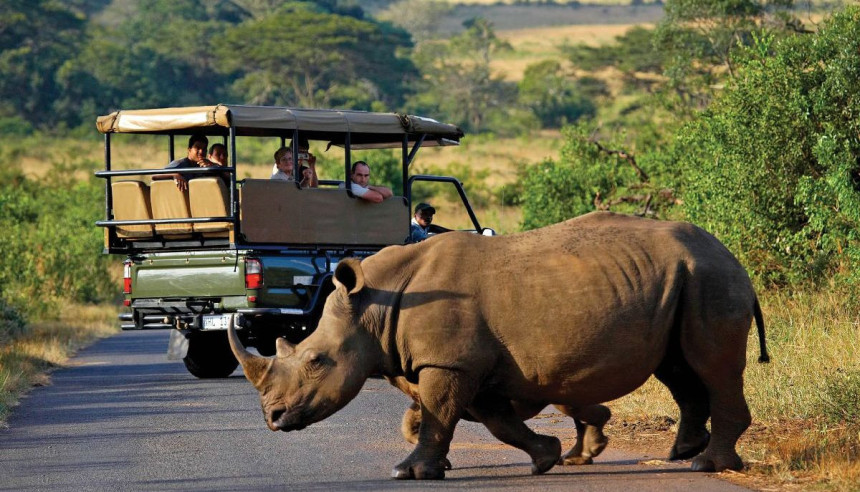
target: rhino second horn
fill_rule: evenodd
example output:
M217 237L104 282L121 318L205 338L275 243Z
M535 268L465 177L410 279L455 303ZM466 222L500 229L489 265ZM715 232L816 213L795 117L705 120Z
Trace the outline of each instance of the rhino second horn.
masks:
M233 316L228 323L228 339L233 353L242 366L247 379L256 387L268 370L271 362L270 358L268 358L253 354L246 349L242 344L235 330Z

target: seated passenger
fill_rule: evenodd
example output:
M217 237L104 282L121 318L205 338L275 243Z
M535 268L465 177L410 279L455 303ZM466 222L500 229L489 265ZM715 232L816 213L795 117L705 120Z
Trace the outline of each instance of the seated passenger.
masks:
M288 147L281 147L275 152L274 157L275 162L270 179L276 180L294 181L293 170L293 162L291 149Z
M298 160L302 167L308 169L307 177L303 174L301 175L301 188L316 188L318 185L318 180L315 169L316 157L309 152L309 145L307 140L301 139L298 144ZM292 152L290 147L282 147L274 154L275 162L270 179L294 181L294 161L292 157Z
M187 156L173 161L166 166L166 169L191 168L200 167L200 162L205 160L205 157L208 146L208 140L206 136L201 134L195 134L190 136L188 144ZM173 174L158 175L153 177L154 179L161 178L172 178L176 184L177 188L183 191L187 190L187 179L180 173L171 173Z
M308 166L302 165L301 164L299 173L302 177L300 184L300 188L307 188L311 187L313 174L311 170Z
M228 155L226 145L219 143L214 143L209 150L208 159L204 160L204 164L203 167L219 166L220 167L227 167Z
M370 167L365 161L357 161L352 165L351 186L351 191L355 196L372 202L379 203L388 198L393 196L392 190L383 186L379 186L369 185Z

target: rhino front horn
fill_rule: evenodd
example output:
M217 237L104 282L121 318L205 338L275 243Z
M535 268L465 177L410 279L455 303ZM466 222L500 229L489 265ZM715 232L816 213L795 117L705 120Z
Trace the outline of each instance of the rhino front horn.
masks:
M239 339L234 327L235 319L231 316L228 326L228 339L233 353L242 366L247 379L256 387L268 371L272 362L271 358L264 357L253 354L245 348Z

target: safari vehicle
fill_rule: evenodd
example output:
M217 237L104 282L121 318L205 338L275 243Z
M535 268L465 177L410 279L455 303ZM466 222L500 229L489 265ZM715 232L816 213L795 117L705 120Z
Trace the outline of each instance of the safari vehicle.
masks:
M98 118L97 125L105 141L105 169L95 175L105 179L105 220L95 223L105 230L105 253L124 256L124 305L129 308L120 315L122 329L172 329L169 355L183 360L188 371L199 378L227 377L238 366L223 331L233 318L244 342L264 355L272 354L278 336L297 343L316 328L326 296L333 290L332 274L340 258L369 256L386 246L404 244L409 236L413 186L422 181L454 186L475 233L493 234L492 230L482 228L470 206L460 182L452 177L408 174L410 164L421 147L458 145L463 134L458 127L426 118L401 114L219 104L215 106L119 111ZM239 178L237 163L244 156L239 144L262 138L272 150L291 144L295 160L298 156L297 141L304 140L343 153L343 180L321 180L318 188L301 189L295 181ZM349 189L351 164L364 149L400 149L403 194L375 204L356 198ZM189 134L207 134L210 144L221 141L228 147L229 161L224 168L163 169L175 156L177 145L184 153ZM162 157L150 156L139 167L112 170L112 153L118 134L145 134L166 141L166 152ZM181 192L172 179L161 179L166 172L181 172L188 180L188 189Z

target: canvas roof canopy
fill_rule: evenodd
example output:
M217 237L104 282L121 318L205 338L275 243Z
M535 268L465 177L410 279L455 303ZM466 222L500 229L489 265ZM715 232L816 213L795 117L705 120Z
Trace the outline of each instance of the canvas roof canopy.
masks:
M345 110L323 109L303 109L267 106L252 106L219 104L210 106L117 111L97 118L97 129L103 133L127 133L190 134L198 132L210 135L226 135L233 127L237 136L281 136L290 138L294 130L300 130L302 137L312 140L324 140L336 145L343 145L348 132L351 146L358 148L395 147L402 146L404 134L411 143L424 138L422 146L457 145L463 133L458 127L420 116Z

